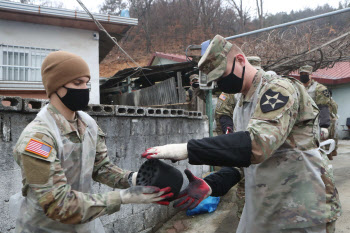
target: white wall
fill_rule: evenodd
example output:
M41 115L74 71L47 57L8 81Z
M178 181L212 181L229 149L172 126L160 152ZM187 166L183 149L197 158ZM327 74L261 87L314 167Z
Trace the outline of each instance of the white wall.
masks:
M8 45L26 46L62 50L72 52L82 57L89 65L91 76L91 82L90 103L99 104L99 47L98 40L93 40L93 35L94 31L85 30L55 26L36 24L2 20L0 18L0 43Z
M339 117L338 126L338 135L340 138L349 137L349 132L343 131L343 127L340 125L346 125L346 118L350 118L350 82L349 84L339 85L331 87L328 88L332 90L333 98L336 102L338 105L338 113Z

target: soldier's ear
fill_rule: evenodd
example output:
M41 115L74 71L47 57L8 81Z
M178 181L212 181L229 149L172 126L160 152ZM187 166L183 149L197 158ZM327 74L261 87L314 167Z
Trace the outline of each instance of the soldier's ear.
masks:
M245 58L243 54L238 54L234 57L236 57L236 63L240 63L240 64L242 67L245 66Z

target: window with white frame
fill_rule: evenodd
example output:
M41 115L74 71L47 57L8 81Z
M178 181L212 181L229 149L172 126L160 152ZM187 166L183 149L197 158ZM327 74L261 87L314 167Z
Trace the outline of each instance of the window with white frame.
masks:
M0 81L12 81L35 82L41 82L41 65L44 59L49 53L57 50L53 49L49 49L30 47L19 46L15 46L0 44Z

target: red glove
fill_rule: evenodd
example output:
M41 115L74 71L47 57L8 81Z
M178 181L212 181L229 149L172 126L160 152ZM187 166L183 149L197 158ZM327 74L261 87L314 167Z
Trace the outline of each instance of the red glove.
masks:
M204 180L197 177L192 174L190 170L186 169L185 173L189 181L189 185L182 191L180 193L175 202L173 206L176 208L179 207L183 210L188 209L192 209L196 207L199 203L210 195L212 191L210 187Z
M226 128L226 133L224 134L228 134L233 133L233 130L229 127Z

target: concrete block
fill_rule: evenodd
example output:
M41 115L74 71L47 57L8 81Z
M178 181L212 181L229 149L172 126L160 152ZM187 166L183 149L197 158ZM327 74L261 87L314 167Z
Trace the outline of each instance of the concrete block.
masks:
M113 117L112 120L111 124L109 125L108 134L111 135L121 137L129 137L131 133L131 120L134 118L128 117Z
M171 117L187 117L188 113L189 112L182 109L170 109L170 113Z
M115 115L120 116L134 116L138 117L145 116L146 114L146 108L134 106L119 105L115 105Z
M203 116L202 112L196 111L189 111L188 114L188 118L198 119L202 119L203 117Z
M133 204L132 207L132 213L135 214L140 213L149 209L150 209L153 204Z
M121 207L119 211L114 213L115 214L107 215L100 217L102 224L105 225L112 223L117 222L121 219L125 219L131 216L132 216L132 209L131 205L121 205Z
M7 171L15 168L16 163L13 156L13 152L14 144L11 142L3 142L1 143L0 144L0 149L1 153L0 160L0 171Z
M133 118L135 119L131 119L130 131L130 135L135 135L135 136L139 135L142 136L155 135L156 133L156 126L157 128L156 121L158 119L154 118L147 118L149 119L141 118Z
M39 112L49 101L47 100L39 99L25 98L27 99L23 99L23 111L27 113L34 113Z
M146 229L138 233L153 233L153 228L150 228Z
M151 117L164 117L163 113L164 109L160 108L146 108L146 116ZM168 108L166 112L165 112L167 116L169 113Z
M35 119L36 115L36 113L20 114L16 114L6 113L10 116L11 122L11 136L13 143L16 143L25 127L32 121Z
M10 142L11 140L11 120L10 115L7 114L5 115L0 116L0 135L3 142Z
M21 177L21 172L18 170L8 170L8 171L0 172L1 179L0 180L0 232L10 232L10 231L14 232L15 224L16 219L11 216L10 217L9 206L9 201L10 197L16 193L21 191L22 184L21 181L22 175ZM1 171L5 170L1 169Z
M23 106L22 102L22 98L20 97L2 96L0 96L0 111L22 111L22 106Z
M115 109L113 105L103 105L93 104L89 104L84 111L90 115L93 116L113 116L115 112Z
M156 205L152 205L145 213L144 225L146 229L149 228L151 228L157 225L157 223L162 222L163 222L168 219L167 212L167 208L166 206Z
M170 218L172 217L180 211L179 209L174 208L172 204L171 203L168 207L167 213L167 217Z
M141 213L137 213L132 215L133 216L126 217L128 218L118 219L113 225L113 232L124 233L136 233L141 231L144 230L144 223L143 225L144 214L142 211Z

